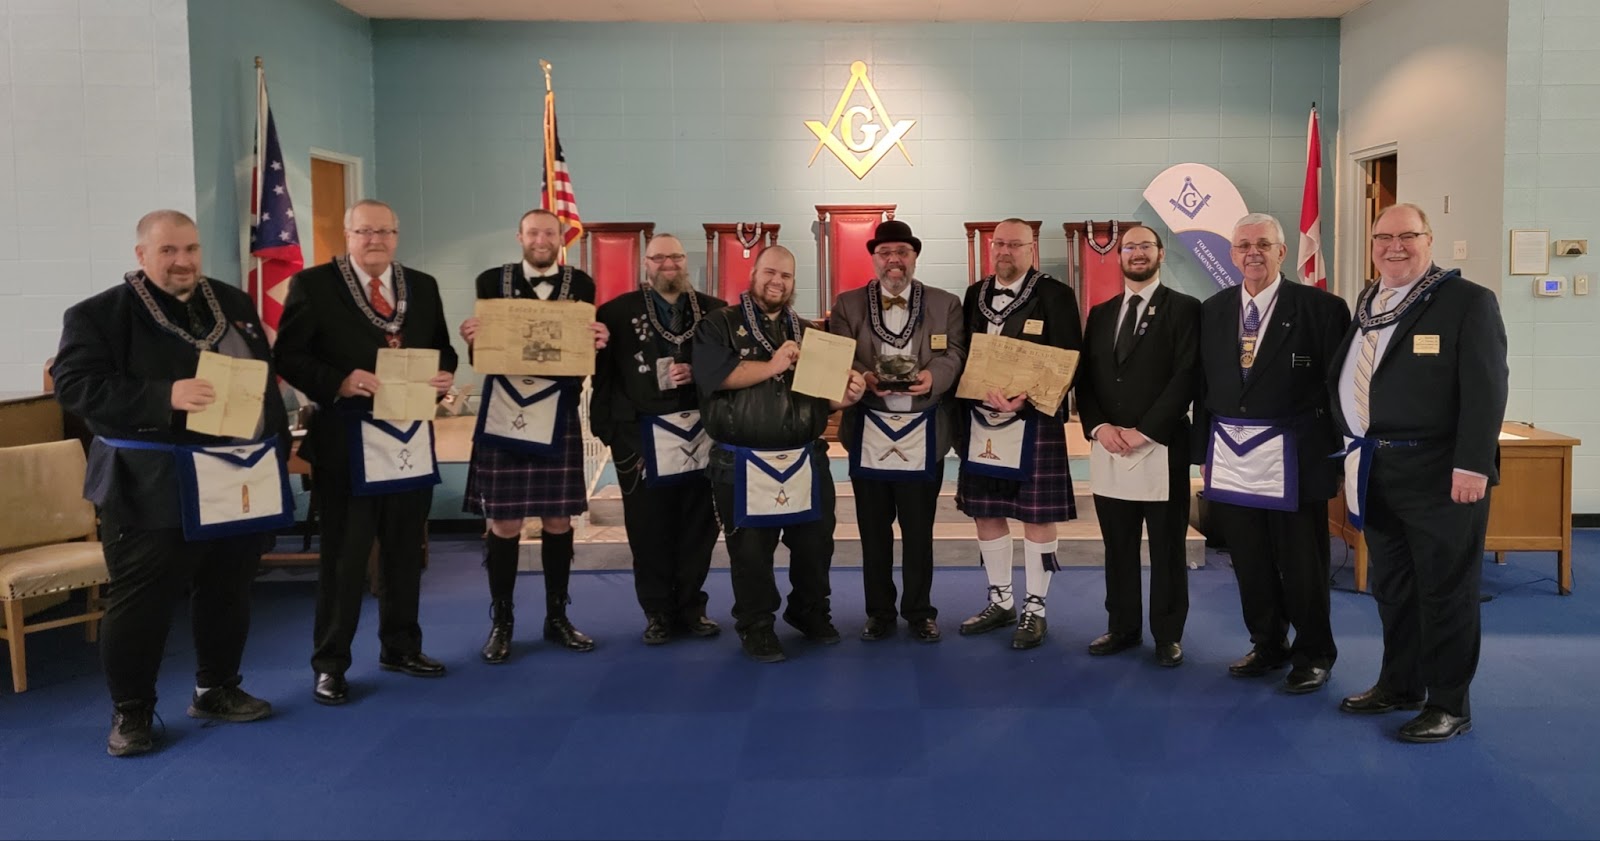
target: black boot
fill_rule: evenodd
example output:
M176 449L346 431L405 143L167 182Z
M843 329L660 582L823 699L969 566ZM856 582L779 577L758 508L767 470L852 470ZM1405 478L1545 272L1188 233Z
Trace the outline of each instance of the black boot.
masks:
M594 640L576 629L566 616L566 605L570 603L568 587L573 556L573 531L560 533L546 533L541 536L541 560L544 572L547 608L543 631L544 638L573 651L586 652L595 648Z
M593 650L595 646L593 639L577 630L566 616L566 603L570 600L564 595L549 597L543 635L546 640L558 643L567 649L577 652L585 652Z
M483 661L494 664L503 663L509 658L514 627L513 614L513 603L510 599L502 600L492 601L491 608L492 625L487 639L481 651Z
M118 702L115 706L112 728L108 736L107 751L110 756L127 756L141 754L152 750L154 746L153 724L154 702L142 700Z

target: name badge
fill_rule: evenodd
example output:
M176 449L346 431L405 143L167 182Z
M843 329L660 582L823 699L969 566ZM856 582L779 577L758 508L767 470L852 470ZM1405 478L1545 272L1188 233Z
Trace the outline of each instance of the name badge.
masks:
M1291 368L1311 368L1313 364L1313 360L1311 356L1291 353Z
M937 351L946 350L948 345L947 334L933 334L930 338L930 349Z
M1029 319L1025 321L1022 332L1026 335L1042 335L1044 326L1043 320L1039 319Z
M1438 355L1440 351L1440 336L1436 334L1424 335L1414 335L1413 352L1417 355Z

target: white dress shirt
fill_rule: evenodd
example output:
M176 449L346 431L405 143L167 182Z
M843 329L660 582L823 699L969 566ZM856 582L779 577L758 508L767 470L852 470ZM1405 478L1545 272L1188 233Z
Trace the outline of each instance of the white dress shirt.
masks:
M556 290L556 283L551 280L537 280L541 278L553 278L561 274L561 266L557 263L552 263L548 268L541 270L535 268L531 263L524 259L522 265L525 277L529 282L536 297L541 300L549 300Z
M1282 274L1253 298L1241 284L1240 318L1239 322L1241 338L1244 334L1245 315L1251 302L1255 303L1260 321L1256 342L1256 351L1258 355L1268 331L1270 316L1282 283Z
M1355 385L1354 381L1359 361L1365 342L1365 334L1358 331L1351 342L1340 375L1338 387L1341 408L1349 429L1363 437L1366 432L1366 425L1360 422L1356 412ZM1420 278L1419 277L1396 289L1380 311L1377 305L1385 290L1379 289L1373 300L1373 315L1381 315L1398 307ZM1377 340L1373 366L1374 373L1382 359L1396 324L1390 324L1376 330Z
M906 306L885 309L882 314L884 327L890 334L896 334L903 330L910 317L910 311L912 287L909 282L899 295L906 299ZM900 392L891 392L889 396L883 398L887 410L893 412L910 412L914 397ZM908 355L916 356L917 343L913 337L904 348L897 348L887 342L881 342L879 356ZM894 297L894 293L890 293L880 282L880 297ZM869 301L869 306L879 305Z
M379 277L381 287L384 295L391 307L396 307L398 303L395 297L393 279L392 263ZM361 285L363 293L367 296L369 304L371 303L371 295L370 284L373 276L368 273L351 258L350 264Z
M1008 294L1013 297L1002 306L997 302L991 305L992 309L998 311L1011 304L1020 293L1022 285L1027 277L1028 273L1026 270L1010 284L1002 284L996 276L994 283L997 294ZM1005 323L997 324L988 321L986 325L986 333L990 335L996 335L1002 332Z

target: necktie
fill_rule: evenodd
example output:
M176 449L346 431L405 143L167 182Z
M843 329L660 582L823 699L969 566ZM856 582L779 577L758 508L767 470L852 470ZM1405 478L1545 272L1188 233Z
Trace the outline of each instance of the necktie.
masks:
M881 298L882 309L887 310L897 306L904 308L907 306L905 298L901 296L886 296Z
M373 311L383 318L387 319L393 316L394 310L393 305L389 302L384 294L381 278L373 277L369 282L369 300Z
M1127 311L1120 329L1116 335L1114 347L1115 359L1119 365L1125 363L1132 351L1139 315L1138 309L1142 301L1141 295L1133 295L1128 300Z
M687 320L682 297L678 302L669 306L668 330L675 334L682 334L686 327Z
M1371 329L1362 335L1362 347L1358 356L1353 386L1357 419L1360 429L1354 431L1363 435L1367 432L1370 417L1369 396L1370 381L1375 365L1379 333L1380 329ZM1386 313L1388 302L1395 292L1391 289L1384 289L1379 293L1375 310Z
M1243 336L1241 337L1240 362L1242 377L1248 378L1257 350L1260 321L1259 311L1254 301L1248 301L1243 326Z

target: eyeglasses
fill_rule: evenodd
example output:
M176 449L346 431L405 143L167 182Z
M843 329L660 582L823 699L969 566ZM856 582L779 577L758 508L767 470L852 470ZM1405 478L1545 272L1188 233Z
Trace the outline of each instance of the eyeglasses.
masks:
M1248 253L1253 251L1267 252L1282 244L1264 240L1253 243L1245 242L1238 242L1231 245L1231 250L1242 253Z
M1372 235L1372 240L1375 245L1386 246L1397 240L1404 245L1411 245L1418 237L1431 235L1427 232L1404 232L1397 235L1393 234L1376 234Z
M898 248L879 248L873 252L874 256L883 258L897 257L903 259L911 256L915 253L913 248L903 246Z
M991 241L991 247L995 249L1017 250L1032 245L1032 241L1009 241L996 239Z
M669 254L664 254L650 255L645 258L652 263L660 263L669 261L674 262L682 262L687 259L687 255L682 253L673 253Z
M347 233L351 234L359 238L387 238L397 236L398 230L394 228L382 228L378 229L368 228L361 228L352 230L347 229Z
M1154 251L1158 249L1158 244L1151 242L1144 243L1127 243L1120 248L1123 253L1133 253Z

